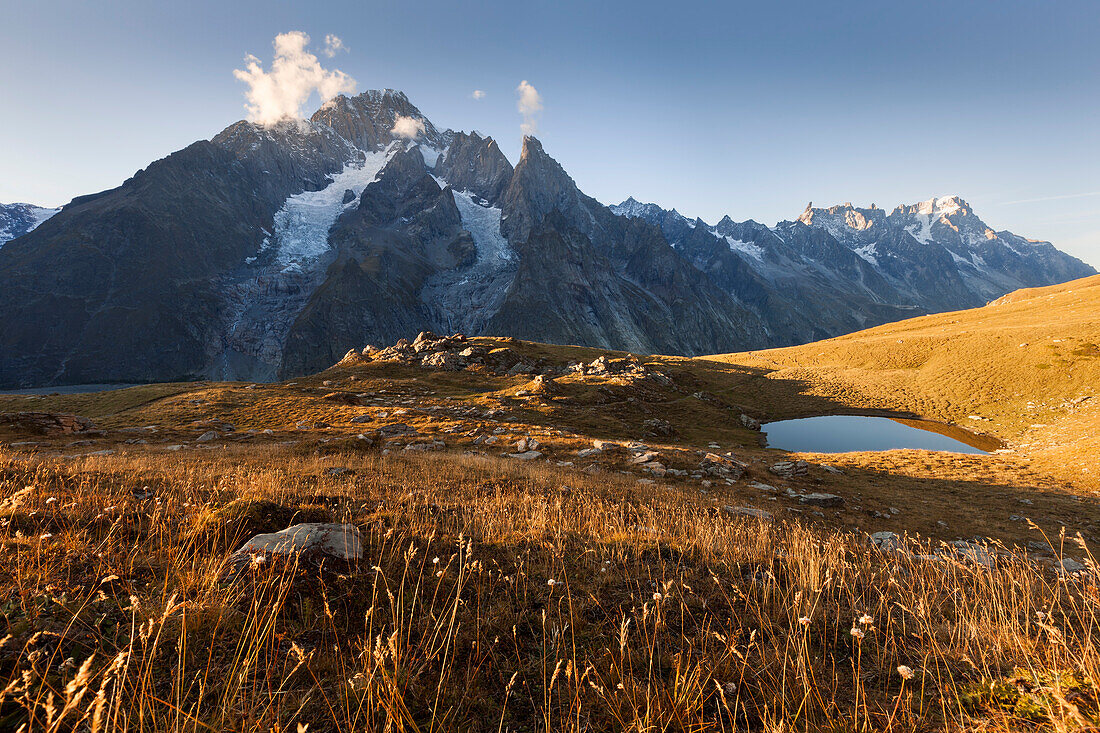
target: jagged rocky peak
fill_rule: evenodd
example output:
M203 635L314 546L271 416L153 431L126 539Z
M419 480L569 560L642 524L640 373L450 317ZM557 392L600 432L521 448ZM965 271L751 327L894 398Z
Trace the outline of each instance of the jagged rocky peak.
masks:
M936 197L914 204L897 206L891 214L919 214L936 218L956 215L965 216L971 216L975 214L969 204L956 194L951 196Z
M436 165L436 172L457 190L468 191L492 203L496 203L507 187L513 173L513 167L492 137L483 138L476 132L459 132L453 134L448 147Z
M404 92L391 89L369 90L352 97L338 95L325 103L311 118L311 122L329 127L341 136L363 150L372 151L380 150L395 140L402 138L411 139L436 150L441 150L446 146L448 134L437 129L408 98ZM397 126L400 117L413 121Z
M632 197L629 197L618 205L613 205L609 207L615 214L631 218L640 218L655 223L659 223L667 215L684 218L674 209L667 211L655 203L643 203Z
M841 204L826 208L817 208L809 207L798 217L798 221L810 226L825 228L836 236L845 229L863 231L886 223L886 211L872 204L870 208L857 208L850 202Z
M557 161L547 154L538 139L532 136L524 136L521 156L502 199L504 215L501 225L501 233L511 242L523 241L544 216L555 208L564 213L579 213L574 221L575 225L591 221L589 213L580 213L590 201L579 190L573 180Z

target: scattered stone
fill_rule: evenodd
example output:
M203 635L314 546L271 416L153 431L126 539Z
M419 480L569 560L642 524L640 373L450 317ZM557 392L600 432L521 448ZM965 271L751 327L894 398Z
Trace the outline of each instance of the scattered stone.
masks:
M766 521L774 521L773 515L767 511L751 507L735 506L727 505L722 508L727 514L754 517Z
M505 454L507 457L519 460L532 460L540 458L543 454L541 452L533 450L527 450L529 451L514 453L509 453Z
M844 505L844 499L837 495L827 493L816 492L812 493L799 495L799 500L801 504L823 507L838 507Z
M707 453L698 467L706 474L733 481L739 480L743 475L747 466L743 463L732 458L712 453Z
M218 433L214 431L208 431L200 435L197 439L196 437L196 442L208 442L213 440L218 437Z
M583 449L576 452L575 455L580 458L587 458L602 455L603 451L597 448L586 448L588 449Z
M427 442L411 443L405 446L404 451L437 451L445 449L446 445L443 441L435 440L436 441Z
M898 534L888 531L881 531L870 534L870 540L874 548L883 551L894 551L901 549L901 539Z
M992 567L993 563L992 557L986 547L976 543L964 540L959 540L951 543L951 545L960 557L974 564L986 567Z
M456 354L445 351L439 351L424 356L421 360L421 366L426 368L444 371L460 371L466 368L467 363L464 358Z
M675 436L676 431L668 421L657 418L652 418L642 421L643 431L647 436L662 437L670 437Z
M659 458L659 453L652 451L647 451L631 459L629 463L637 465L652 462Z
M327 476L339 476L354 473L350 468L339 466L333 466L323 469L322 475Z
M760 421L746 414L740 414L740 423L746 428L752 430L761 430L761 425Z
M391 423L384 425L379 428L379 433L385 437L389 437L401 435L415 435L419 432L414 428L404 423Z
M373 416L369 414L363 414L350 419L349 422L357 424L368 423L373 421Z
M1065 574L1075 574L1085 572L1088 568L1086 565L1070 558L1064 558L1059 561L1058 568L1059 572Z
M781 461L769 467L770 472L781 477L790 478L806 475L808 468L808 463L802 459L797 461Z

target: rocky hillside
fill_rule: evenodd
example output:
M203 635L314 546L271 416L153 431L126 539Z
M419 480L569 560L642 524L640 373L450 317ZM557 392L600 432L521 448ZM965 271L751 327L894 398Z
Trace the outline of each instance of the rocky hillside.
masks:
M323 369L353 347L392 342L424 330L515 336L545 342L689 355L804 343L929 311L978 304L1022 285L1046 284L1093 272L1048 245L989 230L961 203L897 211L888 218L875 210L808 210L801 220L774 227L724 220L715 226L631 201L610 209L584 193L535 138L527 137L515 167L490 137L436 128L400 91L384 90L333 99L307 119L265 127L243 121L154 163L115 189L75 199L56 215L22 214L15 238L0 249L0 386L207 378L264 381Z

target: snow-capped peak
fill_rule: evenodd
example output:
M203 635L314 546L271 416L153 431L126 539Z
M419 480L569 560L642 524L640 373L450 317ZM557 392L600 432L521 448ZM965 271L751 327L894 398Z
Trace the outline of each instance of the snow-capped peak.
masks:
M967 203L957 195L935 197L915 204L916 212L928 216L935 218L957 214L971 214L972 211Z

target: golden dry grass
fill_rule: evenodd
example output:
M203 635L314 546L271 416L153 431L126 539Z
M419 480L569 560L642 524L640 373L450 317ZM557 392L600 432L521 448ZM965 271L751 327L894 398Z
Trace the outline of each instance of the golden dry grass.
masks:
M786 417L818 413L831 402L834 411L866 409L905 413L966 426L1007 440L1013 450L1034 459L1064 479L1085 488L1100 489L1100 345L1100 275L1056 286L1015 292L984 308L926 316L799 347L709 357L717 361L761 373L770 384L758 388L770 398L769 409ZM782 385L799 385L793 393Z
M565 474L558 468L463 456L303 455L293 447L235 447L182 458L144 452L66 460L4 456L0 461L0 493L5 497L3 538L6 641L0 652L5 685L0 726L30 730L349 730L798 730L1078 729L1097 722L1097 590L1093 581L1055 576L1006 551L987 569L912 540L913 555L871 551L861 536L730 518L693 494L640 485L620 477ZM228 551L253 531L279 528L295 517L350 522L360 527L367 545L365 561L347 567L264 563L233 583L218 580ZM332 478L321 472L335 462L355 472Z

